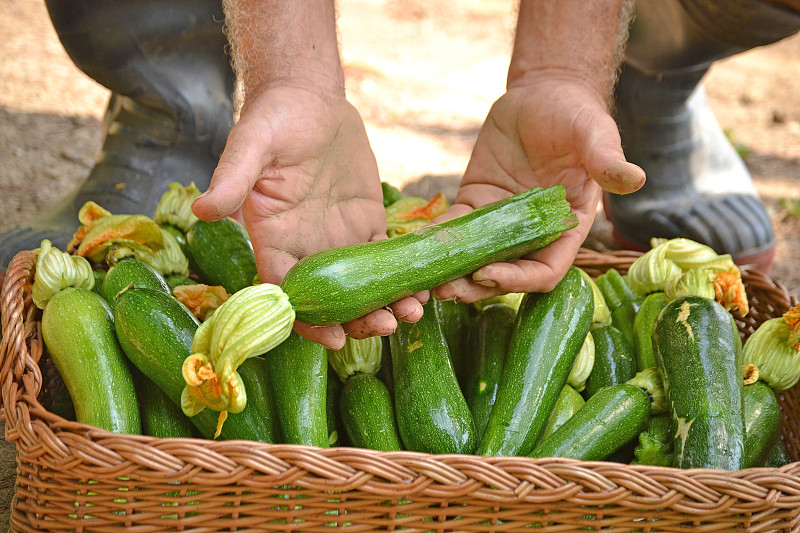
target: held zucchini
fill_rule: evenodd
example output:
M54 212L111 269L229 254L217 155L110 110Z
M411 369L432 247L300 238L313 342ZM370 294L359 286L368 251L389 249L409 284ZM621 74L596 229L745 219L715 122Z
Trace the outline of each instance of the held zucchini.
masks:
M83 288L67 287L53 294L43 312L41 323L43 339L57 370L63 379L73 403L77 421L121 434L141 434L141 422L137 397L133 377L126 358L116 338L111 310L106 301L96 293Z
M471 413L456 378L442 330L436 307L430 300L424 307L423 317L416 323L399 322L396 331L390 336L394 386L394 403L399 433L406 449L430 453L473 453L476 442L475 430Z
M484 434L476 452L481 455L526 455L530 453L543 432L559 396L567 380L576 357L590 329L594 309L592 289L576 267L572 267L554 289L546 293L527 293L519 309L496 399Z
M676 299L666 305L656 320L653 336L656 360L662 379L673 421L674 443L673 466L681 468L710 468L736 470L742 469L744 456L743 390L741 341L731 315L719 303L707 298L691 296Z
M536 188L477 209L459 217L390 239L329 249L301 259L286 275L281 286L288 295L299 321L320 325L329 325L350 321L402 298L470 273L490 263L515 259L554 241L565 231L575 227L577 220L570 210L562 185L546 188Z

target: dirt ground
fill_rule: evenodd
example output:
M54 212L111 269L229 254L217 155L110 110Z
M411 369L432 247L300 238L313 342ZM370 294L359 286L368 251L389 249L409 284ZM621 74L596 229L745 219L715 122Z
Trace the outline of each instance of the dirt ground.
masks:
M363 115L383 179L399 186L411 184L419 195L431 195L439 189L452 194L466 165L475 137L492 102L503 93L508 58L513 39L515 2L511 0L384 0L339 0L340 36L350 98ZM75 68L60 45L41 0L0 0L0 105L0 231L31 218L65 196L88 174L101 143L101 121L109 92ZM710 101L720 122L745 156L759 191L770 209L778 237L777 260L771 275L795 295L800 294L800 238L800 47L800 37L796 37L716 63L705 79ZM8 507L14 472L13 447L0 440L0 508ZM589 243L598 249L608 245L608 222L599 214ZM0 515L0 532L6 529L5 515ZM796 212L784 207L798 201Z

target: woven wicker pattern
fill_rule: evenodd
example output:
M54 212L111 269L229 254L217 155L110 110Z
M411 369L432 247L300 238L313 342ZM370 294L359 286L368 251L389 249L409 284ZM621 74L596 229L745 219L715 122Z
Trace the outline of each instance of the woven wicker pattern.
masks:
M36 312L28 301L33 255L23 251L11 262L2 291L2 366L0 378L7 439L17 445L20 464L11 527L16 531L118 531L121 526L137 532L186 531L329 531L335 527L345 531L516 531L534 525L542 531L610 530L619 531L800 531L800 461L778 469L751 469L735 472L688 470L568 460L390 453L350 448L323 449L292 445L273 445L242 441L221 442L193 439L159 439L115 434L65 420L47 411L38 398L46 384L38 363L43 351ZM746 336L760 321L782 313L792 302L781 287L759 272L744 272L755 314L738 325ZM781 398L785 421L784 436L795 461L800 457L795 434L800 430L796 387ZM624 272L636 254L598 254L583 250L576 262L596 274L612 266Z

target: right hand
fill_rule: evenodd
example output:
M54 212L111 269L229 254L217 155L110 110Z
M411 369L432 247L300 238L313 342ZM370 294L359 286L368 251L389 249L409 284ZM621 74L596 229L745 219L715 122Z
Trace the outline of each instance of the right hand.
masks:
M385 214L376 160L370 147L361 117L340 91L320 91L317 87L277 85L250 95L228 138L226 147L206 193L196 200L192 211L203 220L216 220L232 214L239 209L253 244L258 271L262 281L279 285L289 268L302 258L328 248L386 238ZM420 301L410 297L343 325L321 327L297 322L294 329L301 335L333 349L344 346L345 332L356 338L390 334L396 327L396 318L407 321L416 321L423 315Z

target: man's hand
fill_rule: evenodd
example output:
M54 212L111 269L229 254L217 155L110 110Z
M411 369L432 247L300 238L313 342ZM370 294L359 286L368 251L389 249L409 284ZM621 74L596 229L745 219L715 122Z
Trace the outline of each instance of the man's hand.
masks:
M578 227L564 233L557 241L516 261L490 264L476 271L472 276L458 279L434 289L434 297L471 302L507 292L545 292L553 288L568 270L593 223L602 187L617 194L636 191L644 182L644 172L638 167L625 161L616 124L595 91L580 80L542 74L529 83L514 85L493 105L480 132L454 204L441 220L454 217L486 204L537 186L545 187L560 183L565 186L568 200L579 221Z
M253 244L259 274L263 282L279 284L288 270L301 258L327 248L385 238L385 215L377 166L361 117L339 91L321 92L318 87L274 85L250 97L241 111L241 117L232 130L208 191L195 202L193 210L200 219L214 220L230 215L239 209ZM345 332L356 338L390 334L396 327L396 316L409 321L418 320L422 312L420 303L411 297L393 304L392 311L382 309L342 326L319 327L297 322L294 328L303 336L334 349L344 346Z

